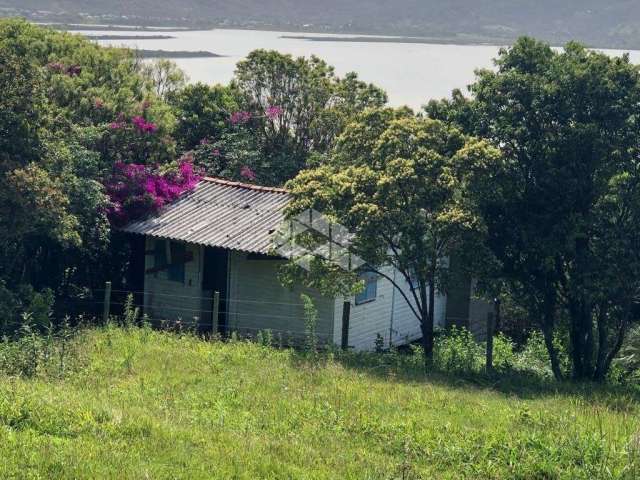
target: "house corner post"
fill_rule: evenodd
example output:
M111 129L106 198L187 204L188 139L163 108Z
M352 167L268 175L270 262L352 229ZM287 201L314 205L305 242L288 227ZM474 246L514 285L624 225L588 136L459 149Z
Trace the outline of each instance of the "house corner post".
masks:
M349 340L349 333L350 313L351 305L350 301L346 301L343 303L342 320L342 326L341 347L343 350L347 350L349 345L348 346Z
M213 296L212 320L212 337L217 333L219 321L219 312L220 294L218 291L214 291Z

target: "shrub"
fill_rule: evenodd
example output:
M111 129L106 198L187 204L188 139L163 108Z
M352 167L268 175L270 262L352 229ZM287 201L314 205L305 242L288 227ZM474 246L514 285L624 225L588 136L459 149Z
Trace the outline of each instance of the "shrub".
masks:
M620 380L633 381L640 381L640 325L637 325L628 332L627 336L618 356L613 365L612 371L612 375L616 377Z
M516 361L516 355L514 351L514 343L509 337L502 333L498 333L494 338L493 349L493 365L496 370L508 370L513 368Z
M33 318L31 314L25 313L19 330L11 337L4 335L0 341L0 374L23 377L33 377L37 375L53 376L57 377L62 376L67 372L77 359L76 350L72 339L77 332L69 327L69 319L65 318L58 329L54 331L53 327L50 323L46 329L38 328L33 324Z
M305 323L305 351L309 354L314 356L317 352L317 342L316 327L318 319L318 312L311 298L305 294L301 294L301 298L304 307Z
M434 365L439 369L452 372L473 372L482 369L484 358L484 348L476 342L471 333L467 329L463 328L452 327L448 332L437 339L434 348Z

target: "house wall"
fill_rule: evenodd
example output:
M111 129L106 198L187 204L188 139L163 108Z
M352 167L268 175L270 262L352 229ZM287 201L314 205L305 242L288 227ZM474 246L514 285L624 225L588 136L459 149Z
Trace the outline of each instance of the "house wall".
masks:
M194 323L196 316L200 322L203 316L202 309L202 251L201 247L191 244L186 245L187 252L190 252L193 258L185 264L185 276L184 283L169 280L167 270L154 273L145 273L154 267L154 256L153 251L156 239L146 236L145 253L144 300L144 313L156 323L165 320L175 321L180 320L186 323Z
M420 323L402 295L397 290L394 299L394 314L392 326L393 335L391 339L393 345L401 345L409 343L422 337L422 333ZM444 328L447 302L446 295L436 292L434 304L434 328ZM411 301L411 305L415 306L409 283L405 279L401 278L401 274L396 273L396 281L402 288L402 290Z
M357 350L375 350L378 334L382 338L384 347L403 345L422 337L420 324L402 295L394 286L392 282L383 277L378 278L377 296L375 300L356 306L354 296L349 299L351 303L349 337L349 346ZM446 304L446 295L437 295L435 301L434 324L444 328ZM335 306L334 343L341 344L342 316L344 299L337 299ZM397 271L395 281L411 299L410 287ZM386 268L383 273L393 278L395 271L391 268Z
M476 294L476 282L475 280L471 282L469 306L469 329L472 333L477 341L486 341L487 337L487 318L489 314L494 312L494 308L493 304L484 300L478 298Z
M316 328L319 341L329 342L333 339L334 311L334 299L321 296L316 292L298 287L291 289L282 286L278 278L278 269L284 262L283 260L263 259L249 259L245 253L231 252L229 259L229 329L255 335L260 330L270 329L276 337L280 334L286 342L291 335L295 341L300 341L304 336L305 328L304 311L300 297L301 293L307 293L313 300L319 316Z

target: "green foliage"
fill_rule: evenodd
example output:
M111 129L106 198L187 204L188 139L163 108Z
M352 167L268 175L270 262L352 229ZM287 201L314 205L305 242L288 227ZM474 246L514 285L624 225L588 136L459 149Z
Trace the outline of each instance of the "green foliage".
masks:
M156 163L164 163L175 159L175 146L170 134L173 127L173 117L168 106L156 96L152 82L146 77L138 59L129 50L100 47L85 38L37 26L18 20L0 20L0 132L0 278L12 293L5 298L19 298L22 285L29 285L39 292L49 287L57 297L69 297L84 287L102 283L111 268L106 268L121 252L108 250L111 235L106 216L107 204L101 181L116 160ZM137 130L132 122L135 116L143 117L148 124L154 126L153 134ZM13 312L8 319L15 322L18 303L8 300L0 309Z
M0 339L0 375L11 377L38 377L50 379L59 378L76 370L80 363L75 334L69 327L67 318L58 329L54 330L49 319L45 314L46 325L38 316L44 313L36 310L23 315L22 324L12 337L5 335ZM38 305L39 308L47 308L42 306Z
M214 142L220 140L220 136L232 130L229 120L231 113L239 109L235 94L232 89L220 85L210 86L200 83L196 83L172 93L168 97L177 121L174 135L180 147L184 150L190 150L196 147L202 142ZM216 174L212 170L209 174Z
M185 87L187 80L186 74L173 61L166 59L159 59L149 63L145 63L142 68L142 74L146 76L158 98L166 99Z
M483 346L476 342L471 333L467 329L454 327L445 334L440 336L436 341L434 349L434 366L442 370L455 373L474 372L479 371L482 367L484 363L484 350Z
M241 108L251 113L251 119L244 127L258 139L259 157L264 165L257 168L259 182L280 185L292 178L307 165L307 160L312 154L327 152L332 146L335 139L355 115L369 108L381 107L387 102L386 94L376 87L358 80L356 73L349 73L343 78L336 77L333 68L317 57L294 57L273 51L256 50L238 64L232 85L238 96ZM279 108L282 112L277 115L268 115L271 107Z
M310 296L306 294L301 294L300 298L303 303L305 327L305 343L304 347L306 352L313 357L317 354L318 348L318 344L316 328L318 321L318 312Z
M487 245L496 263L484 271L496 290L502 290L533 319L538 321L549 349L554 373L558 378L562 374L559 359L553 349L553 338L564 323L568 326L573 377L577 379L603 380L632 318L632 307L640 287L640 256L636 247L640 239L636 226L640 215L640 187L637 156L640 129L637 107L640 97L640 75L627 56L616 58L589 50L573 42L560 52L531 38L522 38L510 48L501 50L494 70L479 71L476 83L471 86L472 101L457 98L428 106L427 113L457 124L471 134L483 137L500 149L501 156L474 159L467 171L470 197L486 225Z
M618 372L618 377L622 380L630 380L634 382L640 382L640 326L637 325L633 328L632 328L627 336L618 356L615 361L614 366Z
M498 157L500 153L485 142L466 137L457 129L436 120L421 118L406 110L378 109L367 111L347 126L326 164L313 169L305 170L287 185L293 197L287 214L295 216L309 209L320 211L355 235L349 251L367 262L366 267L384 276L383 269L392 266L400 272L402 281L412 282L413 287L408 294L396 286L422 325L425 354L430 357L433 347L433 311L428 299L435 298L435 290L446 291L451 274L445 258L472 252L481 260L483 223L472 204L466 201L467 171L471 165L481 165ZM318 274L330 278L343 276L337 268L333 277L328 276L330 266L321 271L301 272L306 284L316 286ZM327 283L339 284L337 279Z
M435 373L425 377L420 355L339 353L311 368L294 350L278 350L242 341L208 342L191 335L170 334L141 328L119 329L112 326L80 333L71 342L76 350L68 359L77 358L63 377L40 369L34 377L0 378L0 468L3 477L84 478L143 477L158 478L403 478L450 478L610 478L631 479L638 476L638 392L611 387L536 383L530 379L487 380L473 375L470 381Z

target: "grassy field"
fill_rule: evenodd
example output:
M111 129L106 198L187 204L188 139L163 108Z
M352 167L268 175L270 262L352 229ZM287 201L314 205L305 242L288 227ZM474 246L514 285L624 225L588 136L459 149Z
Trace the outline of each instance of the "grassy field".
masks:
M397 356L328 356L312 361L294 352L241 342L206 342L195 338L137 328L127 330L111 327L83 332L55 371L24 378L0 376L0 478L248 478L406 479L417 478L640 478L640 423L637 397L630 390L532 384L517 380L461 379L434 374L425 378L420 372L418 359Z

